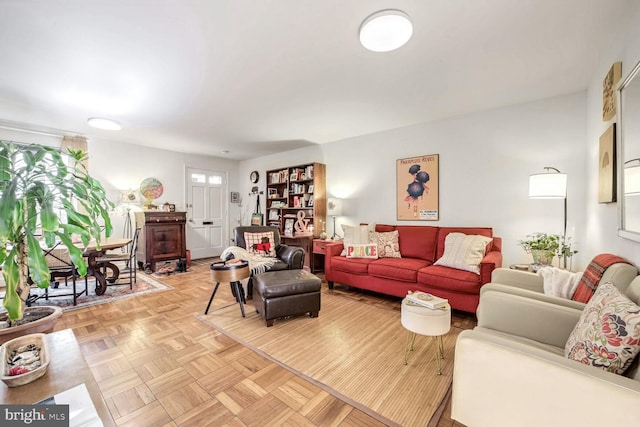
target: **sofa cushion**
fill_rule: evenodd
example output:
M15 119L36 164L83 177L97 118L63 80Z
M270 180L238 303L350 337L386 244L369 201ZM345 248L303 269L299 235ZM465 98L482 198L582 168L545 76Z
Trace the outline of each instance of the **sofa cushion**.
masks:
M478 235L468 235L456 232L452 232L447 235L445 239L445 248L443 256L436 261L433 265L440 265L458 269L466 270L478 274L480 273L479 265L485 254L486 246L493 240L489 237Z
M565 346L565 355L570 359L614 373L621 374L629 367L640 349L640 307L623 294L610 282L606 282L599 285L583 311Z
M369 241L372 243L377 245L378 253L378 258L400 258L401 256L399 248L398 230L387 232L377 232L373 231L369 233Z
M479 294L481 286L480 275L464 270L462 270L441 266L432 265L419 269L417 279L418 283L423 284L433 289L444 289L450 292L469 294ZM437 291L433 293L437 296Z
M369 266L372 262L376 261L375 259L363 258L348 258L341 256L332 257L332 269L338 271L355 274L363 275L367 275Z
M396 230L397 227L395 225L381 224L376 224L375 226L375 230L373 231L380 232L388 232Z
M369 275L382 278L406 282L416 282L418 270L430 264L428 261L412 258L380 258L369 265Z
M374 243L369 244L353 244L345 245L347 258L371 258L375 259L378 258L378 245Z
M433 264L436 258L436 246L439 227L429 226L398 226L400 252L402 257L415 258L426 260Z
M254 233L244 232L244 238L247 251L252 254L267 257L275 257L276 253L274 241L274 232L271 231L267 232L262 232Z
M369 232L375 230L375 224L363 225L357 226L353 226L342 224L341 226L343 230L344 238L343 240L344 248L340 256L346 256L346 245L362 244L366 244L370 243L369 238Z
M438 231L437 242L437 248L436 259L441 258L444 253L445 245L445 240L447 235L452 232L456 232L463 233L469 235L479 235L488 237L493 238L493 233L492 228L484 227L440 227Z

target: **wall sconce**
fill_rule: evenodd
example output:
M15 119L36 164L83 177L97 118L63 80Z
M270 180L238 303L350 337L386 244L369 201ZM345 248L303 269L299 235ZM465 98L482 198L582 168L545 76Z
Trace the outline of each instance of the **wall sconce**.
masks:
M624 190L624 195L640 195L640 158L636 158L624 162L624 178L623 182ZM631 166L626 165L632 162L637 162L638 164Z
M340 237L336 232L336 223L335 225L336 216L342 216L342 200L337 198L327 198L327 214L333 217L333 234L331 239L335 240Z

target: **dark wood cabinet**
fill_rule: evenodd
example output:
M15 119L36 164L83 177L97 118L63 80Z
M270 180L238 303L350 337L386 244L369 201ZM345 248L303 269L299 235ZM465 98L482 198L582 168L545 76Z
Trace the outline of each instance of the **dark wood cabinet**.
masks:
M138 246L136 254L138 261L150 266L151 270L155 271L155 262L175 260L182 258L186 258L186 238L185 234L186 212L145 211L143 212L136 212L136 227L141 228L140 232Z

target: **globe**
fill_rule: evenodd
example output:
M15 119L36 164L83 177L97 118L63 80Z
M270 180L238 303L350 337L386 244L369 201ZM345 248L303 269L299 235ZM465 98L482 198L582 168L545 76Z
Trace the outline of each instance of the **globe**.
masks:
M158 199L163 193L163 186L161 182L155 178L146 178L141 182L140 187L140 193L146 198L147 204L150 204L153 199Z

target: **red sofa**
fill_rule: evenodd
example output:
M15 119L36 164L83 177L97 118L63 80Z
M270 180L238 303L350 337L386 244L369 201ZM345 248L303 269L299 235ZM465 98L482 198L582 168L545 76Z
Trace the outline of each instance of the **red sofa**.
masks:
M375 224L376 232L398 231L398 240L401 258L347 258L341 255L343 244L338 242L327 245L325 263L325 274L330 290L337 283L399 297L405 297L408 291L424 291L449 300L451 307L462 311L475 313L479 300L480 287L491 280L492 270L502 266L502 238L493 236L493 228L447 227ZM443 255L445 238L450 232L458 232L470 235L482 235L494 239L488 245L484 258L480 264L480 274L432 264Z

